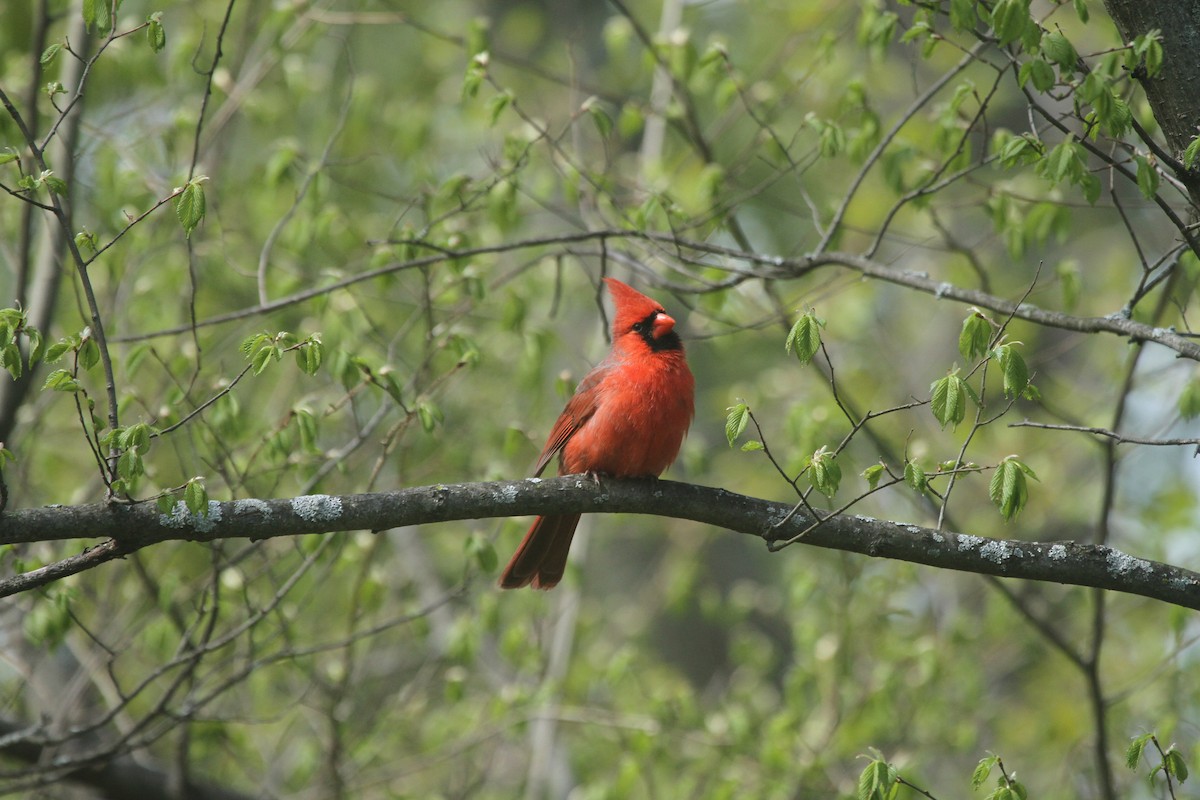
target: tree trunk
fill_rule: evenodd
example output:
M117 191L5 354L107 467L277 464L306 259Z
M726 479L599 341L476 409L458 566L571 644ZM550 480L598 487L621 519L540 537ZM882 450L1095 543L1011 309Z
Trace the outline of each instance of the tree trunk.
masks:
M1183 152L1191 141L1200 131L1200 81L1200 0L1176 0L1172 2L1145 2L1141 0L1105 0L1105 5L1126 43L1154 29L1161 31L1164 60L1160 73L1152 78L1142 77L1141 82L1154 115L1161 127L1170 152L1181 162ZM1193 217L1200 206L1200 171L1195 164L1192 170L1178 175L1188 188L1193 206Z

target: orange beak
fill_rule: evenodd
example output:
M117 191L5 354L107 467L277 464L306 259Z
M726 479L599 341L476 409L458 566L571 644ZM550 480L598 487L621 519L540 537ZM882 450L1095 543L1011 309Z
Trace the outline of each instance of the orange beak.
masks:
M664 335L672 331L675 324L675 320L665 313L661 312L656 315L652 328L652 332L655 339L660 338Z

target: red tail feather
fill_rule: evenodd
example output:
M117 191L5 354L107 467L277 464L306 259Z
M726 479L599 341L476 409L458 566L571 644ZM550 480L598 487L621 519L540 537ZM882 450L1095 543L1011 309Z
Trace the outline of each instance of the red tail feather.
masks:
M570 545L581 515L574 514L537 517L500 577L500 586L505 589L518 588L529 585L536 589L551 589L559 583L565 571Z

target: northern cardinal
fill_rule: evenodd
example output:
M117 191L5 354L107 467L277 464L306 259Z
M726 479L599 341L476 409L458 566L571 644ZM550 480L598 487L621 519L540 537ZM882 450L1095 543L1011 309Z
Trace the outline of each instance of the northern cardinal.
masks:
M537 463L534 475L540 475L554 455L559 455L559 475L584 473L617 477L658 477L675 459L694 414L694 383L673 318L667 315L662 305L614 278L604 278L616 307L612 327L612 348L607 357L583 378L552 430ZM500 577L499 586L507 590L532 584L535 589L549 589L558 584L564 573L570 545L580 514L538 516Z

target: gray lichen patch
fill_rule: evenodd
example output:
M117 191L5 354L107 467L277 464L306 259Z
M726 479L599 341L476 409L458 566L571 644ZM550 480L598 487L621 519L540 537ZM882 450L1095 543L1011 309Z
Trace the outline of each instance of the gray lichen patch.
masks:
M323 495L307 495L294 498L291 502L292 511L299 517L307 522L328 522L340 518L342 511L342 503L340 497Z
M959 551L964 551L976 548L984 544L985 540L981 537L972 535L961 534L957 536L957 545Z
M1007 542L994 540L986 543L980 548L980 555L984 558L995 563L1000 564L1009 559L1014 554L1013 549Z
M1117 575L1126 575L1136 570L1141 570L1151 574L1153 568L1149 562L1115 550L1110 550L1106 558L1109 571Z
M233 507L232 511L234 516L257 516L268 520L272 515L272 511L270 505L265 501L258 499L241 499L233 502Z
M177 529L189 529L203 533L212 532L221 521L222 517L221 505L216 501L208 501L206 515L194 514L188 510L186 503L178 500L174 505L170 514L159 514L159 523L165 527Z

